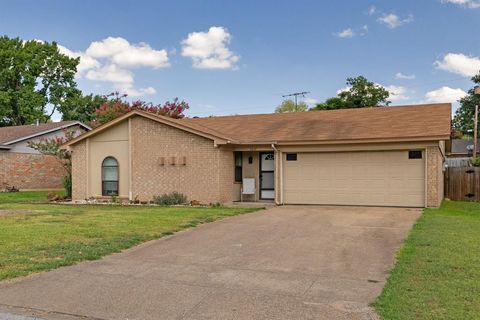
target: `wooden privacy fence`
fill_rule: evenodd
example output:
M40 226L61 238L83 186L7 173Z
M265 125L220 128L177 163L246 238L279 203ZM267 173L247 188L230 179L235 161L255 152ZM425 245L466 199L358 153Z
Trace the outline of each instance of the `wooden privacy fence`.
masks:
M452 200L463 201L480 201L480 167L449 167L445 172L445 197Z

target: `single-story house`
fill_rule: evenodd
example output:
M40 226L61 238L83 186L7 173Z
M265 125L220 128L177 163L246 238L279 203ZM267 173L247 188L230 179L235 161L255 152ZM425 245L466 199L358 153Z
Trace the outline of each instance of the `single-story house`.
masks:
M27 142L58 137L65 137L65 130L74 131L76 135L92 129L86 125L78 121L62 121L58 122L5 127L0 127L0 189L14 186L21 189L54 189L62 187L62 180L66 173L61 164L54 156L43 155L36 150L29 147Z
M422 105L290 113L246 115L175 119L138 111L131 112L80 136L63 146L72 151L73 200L108 197L114 195L131 200L150 201L154 196L175 191L185 194L189 199L205 203L227 203L241 200L242 191L254 189L253 194L243 196L244 200L257 201L273 201L277 204L370 205L377 206L438 207L443 199L443 164L445 156L445 141L450 139L451 104L430 104Z

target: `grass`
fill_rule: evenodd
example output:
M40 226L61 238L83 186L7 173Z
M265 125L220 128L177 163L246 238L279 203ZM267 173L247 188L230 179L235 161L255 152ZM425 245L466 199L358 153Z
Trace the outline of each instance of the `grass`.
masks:
M24 191L20 192L16 192L8 193L0 192L0 204L13 203L37 202L46 202L48 193L51 192L63 194L63 191Z
M89 205L63 205L32 203L45 200L47 192L20 192L18 193L0 193L0 280L16 277L69 265L85 260L94 260L136 245L140 243L174 233L180 230L225 217L259 210L252 208L210 208L129 206Z
M480 204L471 202L459 202L445 201L440 209L426 209L423 215L418 221L411 232L406 242L398 254L398 260L380 297L375 301L374 306L383 319L480 319Z

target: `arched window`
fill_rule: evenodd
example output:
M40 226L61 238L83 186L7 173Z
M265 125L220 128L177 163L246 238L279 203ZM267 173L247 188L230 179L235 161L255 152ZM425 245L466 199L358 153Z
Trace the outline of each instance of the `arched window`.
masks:
M108 157L103 160L102 165L102 196L118 196L119 192L119 180L118 163L116 159L112 157Z

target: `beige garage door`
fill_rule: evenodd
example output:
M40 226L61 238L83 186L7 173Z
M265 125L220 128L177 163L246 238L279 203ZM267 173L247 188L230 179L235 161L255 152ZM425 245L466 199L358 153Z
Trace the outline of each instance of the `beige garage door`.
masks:
M284 169L284 203L289 204L317 204L399 206L424 207L425 201L425 169L423 152L409 153L409 151L382 151L380 152L354 152L332 153L297 153L295 158L295 154L285 154L283 159Z

